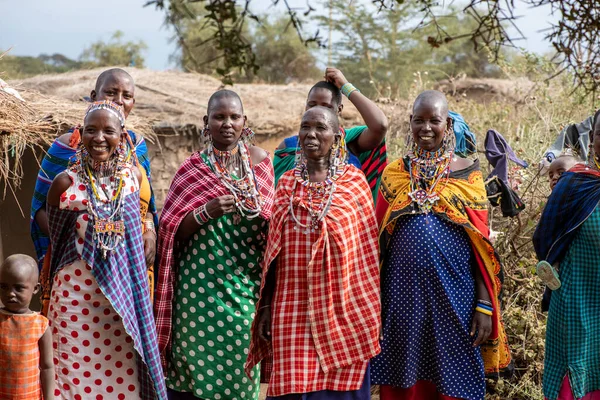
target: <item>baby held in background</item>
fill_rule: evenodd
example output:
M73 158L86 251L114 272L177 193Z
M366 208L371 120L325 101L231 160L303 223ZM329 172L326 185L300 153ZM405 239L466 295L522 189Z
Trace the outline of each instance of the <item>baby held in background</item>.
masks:
M0 299L3 306L0 310L0 398L4 400L38 400L42 398L51 399L54 395L54 382L55 378L53 358L51 333L48 320L38 313L31 311L30 306L32 296L40 290L40 286L38 282L38 269L36 261L27 255L17 254L7 257L0 267Z
M577 157L572 154L564 153L551 162L548 171L551 189L553 190L562 174L570 169L577 164L581 162Z

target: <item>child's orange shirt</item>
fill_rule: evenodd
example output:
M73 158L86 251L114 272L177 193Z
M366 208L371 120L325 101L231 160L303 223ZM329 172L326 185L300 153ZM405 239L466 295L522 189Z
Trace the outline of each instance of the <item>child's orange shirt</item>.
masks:
M38 400L42 399L39 364L40 360L39 341L48 327L48 320L43 316L37 313L27 314L10 314L0 309L0 399L7 400Z

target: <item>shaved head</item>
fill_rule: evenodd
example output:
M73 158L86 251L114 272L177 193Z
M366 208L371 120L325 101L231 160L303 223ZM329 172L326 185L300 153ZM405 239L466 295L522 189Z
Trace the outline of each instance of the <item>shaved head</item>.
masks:
M216 103L222 99L226 98L231 99L236 99L240 104L242 108L243 113L243 104L241 99L239 95L235 92L231 90L223 89L217 91L210 96L208 103L207 110L207 114L210 114L211 110Z
M95 91L99 91L103 84L109 79L120 77L127 78L125 79L130 80L133 85L134 81L130 74L124 70L120 68L114 68L103 71L99 76L96 81L95 86Z
M415 100L413 107L413 114L419 106L424 105L431 107L441 106L440 110L443 112L444 119L448 116L448 103L446 97L442 92L435 90L427 90L420 93Z
M336 135L339 131L339 119L337 113L332 109L326 107L320 106L315 107L311 108L304 113L303 119L307 116L314 114L320 114L324 115L327 121L328 125Z
M21 254L17 254L7 257L0 267L0 270L5 271L11 271L12 273L16 273L20 276L24 277L28 277L33 282L37 283L39 275L38 265L35 260L31 257L27 255Z

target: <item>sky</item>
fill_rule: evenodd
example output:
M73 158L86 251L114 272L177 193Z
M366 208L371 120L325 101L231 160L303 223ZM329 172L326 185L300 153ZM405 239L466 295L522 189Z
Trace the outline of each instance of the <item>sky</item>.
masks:
M116 30L124 31L125 40L142 40L149 46L144 55L147 67L158 70L174 68L173 64L169 59L176 49L171 39L173 35L172 31L164 26L164 14L153 6L143 7L147 0L104 0L100 2L87 0L0 0L0 8L2 12L2 21L0 27L0 49L5 50L12 47L10 54L17 55L37 56L42 53L50 54L59 53L76 60L83 50L92 43L101 40L108 41ZM530 51L541 53L550 51L550 45L544 41L544 32L557 17L551 16L549 7L530 9L516 0L516 14L521 16L517 24L527 39L516 44ZM252 0L253 11L259 13L283 11L282 5L273 8L271 0ZM293 6L304 7L307 0L288 0ZM313 6L319 6L321 0L309 0ZM307 23L308 30L317 28Z

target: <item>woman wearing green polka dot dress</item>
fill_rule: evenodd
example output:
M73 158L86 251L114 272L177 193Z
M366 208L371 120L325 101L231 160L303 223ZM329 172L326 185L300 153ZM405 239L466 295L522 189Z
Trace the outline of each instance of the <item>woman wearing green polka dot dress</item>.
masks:
M155 302L159 347L166 360L166 379L170 400L191 399L259 399L259 371L256 367L248 377L244 372L244 362L248 353L250 328L254 318L255 302L260 285L260 267L273 200L273 168L267 153L259 148L248 144L254 132L247 128L241 100L235 92L222 89L211 96L204 121L205 125L203 133L208 140L207 149L200 153L195 153L183 163L174 178L163 209L159 234L159 269Z

